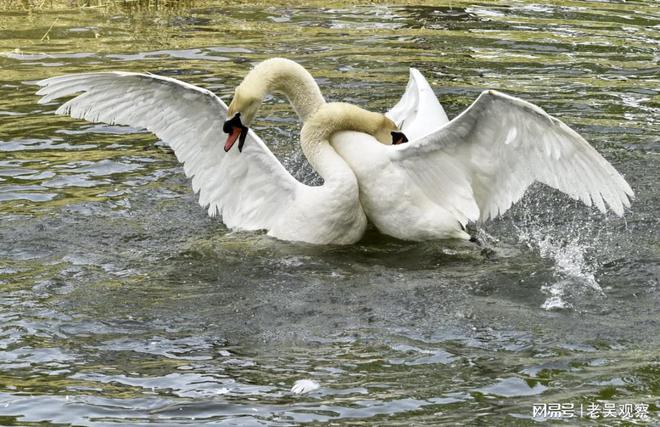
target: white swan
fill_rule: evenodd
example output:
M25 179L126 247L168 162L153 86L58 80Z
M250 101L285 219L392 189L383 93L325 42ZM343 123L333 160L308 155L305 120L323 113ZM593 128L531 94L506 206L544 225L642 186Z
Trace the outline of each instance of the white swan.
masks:
M396 146L383 146L372 141L359 144L334 144L335 149L349 163L360 183L360 199L366 214L381 232L403 239L420 240L448 238L471 238L463 229L468 222L484 221L501 215L520 199L531 184L538 181L606 212L606 205L620 217L635 194L622 176L582 137L562 122L531 103L489 89L482 93L472 105L453 120L445 122L446 116L439 116L437 121L430 120L429 133L419 138L411 138L408 144ZM396 108L388 113L393 119L397 113ZM417 79L416 84L427 84ZM401 128L406 132L405 122Z
M285 240L300 241L318 244L349 244L358 241L363 235L367 222L359 201L357 180L345 161L329 146L328 137L337 130L350 129L369 133L388 144L391 131L396 129L394 123L383 115L357 110L353 119L340 122L332 119L333 110L309 120L301 131L301 145L310 163L324 180L324 184L316 187L307 186L297 181L289 174L258 137L251 131L242 132L247 145L240 155L237 150L226 152L220 142L227 106L211 92L170 78L136 73L111 72L71 75L47 79L39 82L40 103L46 103L54 99L83 92L58 108L57 112L88 120L146 128L168 143L184 166L185 175L191 177L194 191L199 193L200 205L207 206L210 216L220 214L228 227L249 230L266 229L269 235ZM306 119L312 112L304 110Z
M492 90L483 92L473 104L450 122L428 83L417 70L411 69L409 84L400 102L387 113L401 128L410 141L406 145L390 146L378 143L369 135L354 133L338 133L332 139L332 146L351 167L358 179L361 203L368 217L382 233L406 240L422 240L452 238L469 239L464 226L469 222L484 221L502 214L521 198L528 187L537 180L605 212L605 202L618 216L622 215L634 194L631 188L616 170L577 133L533 104ZM229 109L230 120L225 129L231 132L226 149L239 137L239 129L245 129L241 122L241 114L250 123L266 94L275 91L285 93L303 121L324 105L323 97L311 76L299 65L287 60L273 59L257 65L238 87Z

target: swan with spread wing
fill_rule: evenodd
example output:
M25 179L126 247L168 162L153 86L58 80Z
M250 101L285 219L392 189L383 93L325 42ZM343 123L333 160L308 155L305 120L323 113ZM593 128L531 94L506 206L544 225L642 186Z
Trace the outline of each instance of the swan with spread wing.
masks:
M608 208L621 217L635 194L623 177L582 137L562 122L531 103L493 90L483 92L472 105L451 121L433 125L434 129L404 145L382 146L372 143L334 145L338 152L350 165L360 184L360 199L367 215L381 232L406 240L422 240L448 238L470 238L464 231L466 223L485 221L501 215L520 199L531 184L541 182L605 213ZM406 132L405 122L401 127ZM395 122L401 122L391 115Z

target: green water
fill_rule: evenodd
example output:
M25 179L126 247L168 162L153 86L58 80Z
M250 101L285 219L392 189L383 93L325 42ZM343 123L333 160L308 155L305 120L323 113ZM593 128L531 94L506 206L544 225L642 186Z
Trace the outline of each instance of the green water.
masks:
M660 66L660 7L654 1L615 3L564 1L549 6L527 2L451 2L430 6L386 6L270 7L219 3L191 10L138 12L91 10L0 11L0 425L294 425L305 423L340 425L641 425L658 423L659 368L660 190ZM172 76L213 90L226 100L254 62L280 55L299 61L313 73L328 100L352 102L375 111L385 111L401 97L410 65L425 74L451 118L460 113L483 89L495 88L536 103L580 132L622 173L637 195L625 219L600 214L547 188L535 187L503 218L483 225L481 233L495 255L488 256L469 243L401 243L370 230L364 240L352 247L320 247L276 241L259 233L232 233L200 208L173 154L153 136L128 128L87 123L53 115L56 104L38 106L33 81L54 75L101 70L147 71ZM293 174L308 183L316 179L296 145L300 125L286 101L272 98L263 109L255 129ZM532 419L534 403L583 405L649 404L649 420L633 417ZM302 397L289 391L299 379L314 379L321 388Z

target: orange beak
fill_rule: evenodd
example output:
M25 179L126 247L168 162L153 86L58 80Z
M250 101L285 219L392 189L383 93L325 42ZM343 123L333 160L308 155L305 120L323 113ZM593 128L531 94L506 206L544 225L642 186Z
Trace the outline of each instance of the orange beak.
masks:
M240 136L242 132L242 128L234 127L231 132L228 136L226 142L224 146L224 151L227 152L230 150L236 141Z
M242 152L243 146L245 142L248 132L249 128L243 125L240 119L240 113L236 113L232 119L226 121L223 125L223 131L229 134L224 147L225 152L228 152L233 146L237 139L240 141L238 146L239 152Z

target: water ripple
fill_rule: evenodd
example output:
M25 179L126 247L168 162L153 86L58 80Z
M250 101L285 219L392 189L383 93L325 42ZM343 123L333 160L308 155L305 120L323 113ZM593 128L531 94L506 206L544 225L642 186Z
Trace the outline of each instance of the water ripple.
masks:
M0 424L173 425L206 423L219 425L380 424L533 425L531 405L540 402L652 402L657 390L657 316L660 261L658 253L658 89L657 7L649 2L474 3L458 0L447 6L338 4L331 7L267 6L243 2L233 5L213 0L189 10L133 13L92 9L0 13L0 321ZM37 105L36 80L65 73L119 70L150 72L171 76L211 89L227 101L252 64L272 56L290 56L311 70L328 100L354 102L375 111L387 111L403 92L411 65L427 76L450 116L455 117L486 88L496 88L535 102L583 134L630 182L638 197L624 220L602 215L544 187L535 187L502 219L485 224L478 232L490 251L453 242L401 243L370 230L364 240L350 248L322 247L280 242L259 233L233 233L200 209L178 162L166 145L139 128L86 123L54 115L57 104ZM291 172L306 183L320 183L295 144L301 126L285 99L267 98L254 127ZM320 387L302 395L290 391L300 379Z

